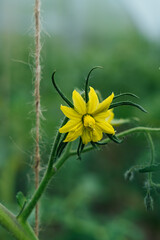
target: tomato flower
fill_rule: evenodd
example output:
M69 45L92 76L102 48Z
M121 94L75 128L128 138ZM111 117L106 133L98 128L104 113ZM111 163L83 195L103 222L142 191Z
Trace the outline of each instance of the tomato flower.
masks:
M74 108L69 107L61 105L61 109L64 114L69 120L64 126L59 129L60 134L61 133L68 133L64 141L65 142L70 142L75 140L80 136L83 144L86 144L90 142L96 142L100 141L103 137L103 133L105 133L113 135L115 134L115 130L111 124L111 122L114 116L113 112L109 107L114 97L114 93L113 92L110 96L100 103L97 95L95 91L91 86L90 89L88 96L89 98L87 104L81 95L75 90L73 92L72 96L73 104Z

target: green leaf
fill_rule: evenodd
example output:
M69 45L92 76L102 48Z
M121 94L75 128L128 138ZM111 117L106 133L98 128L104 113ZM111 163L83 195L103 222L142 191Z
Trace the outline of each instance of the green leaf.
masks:
M141 168L138 170L140 173L153 172L160 171L160 164L155 164Z
M25 202L26 204L27 199L26 198L23 194L22 192L18 192L16 196L17 202L21 209L22 207L23 209Z

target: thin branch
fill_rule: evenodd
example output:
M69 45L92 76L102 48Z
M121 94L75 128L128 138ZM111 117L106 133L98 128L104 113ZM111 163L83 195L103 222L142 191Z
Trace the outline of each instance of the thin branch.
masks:
M150 160L150 164L151 166L154 162L155 154L155 150L153 141L151 136L149 132L147 132L146 135L149 145L150 149L150 155L151 153ZM148 174L148 178L151 186L152 184L152 172L149 172Z
M14 215L6 208L1 204L0 205L0 224L18 240L38 240L38 239L35 235L28 223L24 223L20 221L16 217L15 215Z

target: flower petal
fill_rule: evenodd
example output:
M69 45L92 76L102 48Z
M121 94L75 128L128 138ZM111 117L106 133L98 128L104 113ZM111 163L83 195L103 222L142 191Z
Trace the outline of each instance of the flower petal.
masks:
M101 140L103 136L102 131L98 126L95 126L95 129L93 131L92 140L93 142L97 142Z
M61 133L64 133L76 130L76 129L79 125L80 121L73 120L69 120L64 126L59 129L60 134Z
M94 119L97 121L101 121L105 120L109 123L113 120L114 116L113 110L111 108L110 110L104 111L99 113L94 116Z
M97 95L95 91L92 87L90 87L89 98L89 100L87 104L87 113L92 114L97 108L99 104L98 96Z
M82 116L78 113L72 108L65 106L60 105L62 106L60 107L62 111L64 114L65 115L67 115L65 116L69 118L70 119L74 119L72 120L79 119L80 120Z
M82 139L83 144L86 144L91 141L92 133L92 131L86 128L83 128L83 132L81 137Z
M74 130L73 132L69 132L67 135L67 136L64 141L65 142L70 142L75 140L80 136L77 134L75 134Z
M82 126L81 122L78 126L77 124L77 129L74 131L69 132L66 138L65 138L64 142L70 142L75 140L80 136L82 135L83 124Z
M75 110L80 114L84 115L85 113L86 115L86 104L84 100L80 94L75 90L74 90L72 94L72 97Z
M97 124L101 129L103 132L110 134L115 134L115 131L111 124L110 124L106 121L99 121L101 122L97 122Z
M114 93L111 94L111 95L102 102L99 104L97 108L93 114L93 116L94 116L99 113L105 111L107 111L114 97Z
M114 117L113 109L109 109L111 110L108 110L108 118L107 116L106 120L109 124L113 119Z

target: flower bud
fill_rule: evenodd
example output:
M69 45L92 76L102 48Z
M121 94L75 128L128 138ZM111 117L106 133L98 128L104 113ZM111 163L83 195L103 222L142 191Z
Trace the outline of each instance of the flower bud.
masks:
M144 199L144 203L147 211L152 211L153 209L153 199L150 194L151 193L147 193L147 194Z
M134 177L134 171L130 169L126 171L124 175L125 180L132 181Z

